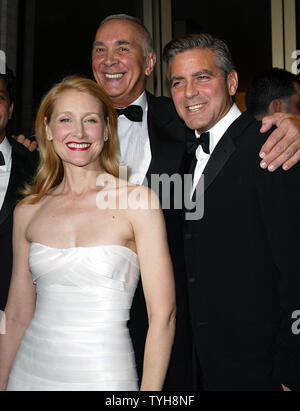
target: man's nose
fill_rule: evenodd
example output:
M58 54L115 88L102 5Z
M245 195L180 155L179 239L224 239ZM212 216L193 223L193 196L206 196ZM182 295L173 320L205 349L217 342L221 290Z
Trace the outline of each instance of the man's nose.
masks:
M188 98L192 98L199 95L199 91L196 86L195 86L193 82L189 82L186 84L185 91L185 96Z
M116 63L116 61L117 61L115 52L111 50L111 51L108 50L105 55L104 58L104 64L107 64L105 65L110 66Z

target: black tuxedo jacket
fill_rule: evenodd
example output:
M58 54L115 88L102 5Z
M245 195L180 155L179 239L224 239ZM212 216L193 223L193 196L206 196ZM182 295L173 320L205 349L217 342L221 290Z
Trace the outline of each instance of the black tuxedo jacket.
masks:
M186 277L184 264L183 243L183 210L176 210L171 206L171 210L164 210L164 214L166 223L170 252L173 261L177 299L177 326L173 352L165 385L165 390L192 390L192 342L188 311ZM151 188L151 176L165 174L171 176L177 173L182 173L185 153L185 140L187 129L184 123L180 120L170 99L163 97L155 97L147 92L148 108L148 130L151 148L152 160L147 175L148 184ZM139 378L142 374L144 349L148 325L147 312L141 284L140 282L135 295L131 312L131 319L129 327L135 351ZM159 195L162 199L162 191Z
M11 276L12 268L12 235L13 213L16 203L20 196L18 190L22 188L25 182L29 181L33 174L37 163L37 154L30 153L27 149L12 139L8 138L12 148L12 165L9 183L4 203L0 212L0 247L1 257L0 280L0 310L4 310L6 303Z
M300 308L300 189L300 165L295 166L291 171L285 173L282 169L273 173L260 169L258 155L264 139L259 131L261 125L245 112L227 131L213 153L205 170L204 217L198 221L185 221L185 252L190 304L197 354L202 373L204 390L281 390L281 383L292 389L300 388L300 336L293 333L293 313Z

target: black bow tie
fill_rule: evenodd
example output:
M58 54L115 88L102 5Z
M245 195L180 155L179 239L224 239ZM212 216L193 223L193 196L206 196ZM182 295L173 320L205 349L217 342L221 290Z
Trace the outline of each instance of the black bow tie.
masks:
M116 110L118 117L123 114L124 115L130 120L134 122L142 122L143 118L143 110L141 106L135 105L131 105L123 109L117 109L116 107Z
M0 150L0 166L4 166L5 164L5 160L2 152Z
M202 133L199 138L194 137L193 139L189 139L187 142L187 150L188 154L192 154L195 153L199 146L200 145L201 145L203 150L206 154L210 154L210 148L209 150L210 142L210 133L208 132L204 133Z

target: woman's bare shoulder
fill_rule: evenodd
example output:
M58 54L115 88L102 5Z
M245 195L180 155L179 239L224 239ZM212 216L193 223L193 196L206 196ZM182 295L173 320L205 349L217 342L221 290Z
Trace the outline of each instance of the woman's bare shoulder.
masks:
M17 204L14 211L14 219L30 220L37 211L44 205L47 200L46 196L42 199L36 203L34 201L36 196L35 195L31 195L27 197L26 196L26 201L22 201Z
M141 221L145 223L147 219L151 219L153 217L158 213L159 215L162 212L159 198L153 190L147 187L143 186L133 186L128 186L127 207L127 211L129 216L131 220L136 222Z

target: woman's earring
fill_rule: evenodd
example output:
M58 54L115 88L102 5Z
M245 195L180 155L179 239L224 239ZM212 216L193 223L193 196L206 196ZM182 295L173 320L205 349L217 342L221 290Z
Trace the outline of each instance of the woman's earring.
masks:
M47 136L47 140L50 141L54 140L53 139L51 136Z

